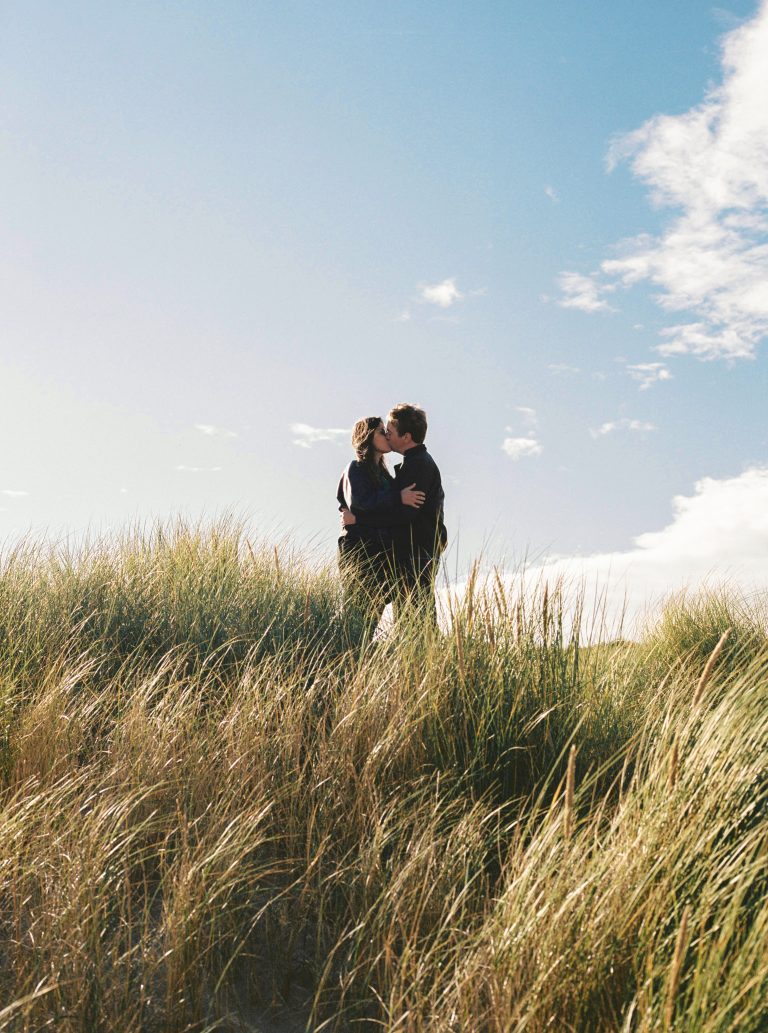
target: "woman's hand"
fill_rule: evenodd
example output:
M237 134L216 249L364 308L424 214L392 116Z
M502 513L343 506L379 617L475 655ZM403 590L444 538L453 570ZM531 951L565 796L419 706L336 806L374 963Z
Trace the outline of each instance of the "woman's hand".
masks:
M345 508L341 510L342 526L345 527L353 525L356 523L356 518L354 514L348 509Z
M415 508L420 508L425 499L425 493L420 490L415 490L415 482L406 488L402 489L400 493L402 504L411 506Z

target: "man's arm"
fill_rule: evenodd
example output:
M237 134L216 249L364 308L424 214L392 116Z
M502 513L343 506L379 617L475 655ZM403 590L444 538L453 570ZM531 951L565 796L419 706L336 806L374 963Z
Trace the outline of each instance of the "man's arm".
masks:
M430 499L435 487L435 472L428 463L415 461L409 464L404 463L398 472L395 481L395 491L389 504L376 511L353 511L358 523L365 526L378 527L408 526L414 522L423 511L430 509ZM424 492L425 497L424 505L418 508L403 504L400 498L400 491L415 483L415 490Z

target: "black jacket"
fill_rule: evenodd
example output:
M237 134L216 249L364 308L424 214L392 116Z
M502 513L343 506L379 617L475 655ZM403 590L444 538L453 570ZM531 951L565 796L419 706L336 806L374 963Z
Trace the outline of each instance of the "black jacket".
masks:
M378 508L376 512L352 510L362 526L391 527L397 558L402 562L413 560L424 561L437 556L445 547L447 535L443 519L444 496L439 469L424 444L415 446L404 453L403 460L396 468L394 497L390 506ZM419 490L425 491L425 503L419 508L403 505L400 500L399 491L413 484Z

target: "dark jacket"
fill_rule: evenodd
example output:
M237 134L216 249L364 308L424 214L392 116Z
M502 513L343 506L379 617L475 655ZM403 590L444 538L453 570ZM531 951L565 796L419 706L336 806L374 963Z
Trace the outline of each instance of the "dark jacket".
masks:
M438 556L445 546L447 535L443 519L444 496L439 469L423 443L413 447L404 454L402 463L396 467L395 490L389 507L379 507L375 510L355 512L359 524L364 527L389 527L394 540L395 552L399 562L407 564L413 561L420 565ZM412 484L425 493L425 503L419 508L402 505L399 492Z
M387 516L392 512L395 499L395 481L385 469L384 479L378 484L370 468L354 459L342 473L337 492L338 509L347 508L357 517L357 523L344 528L339 544L364 542L369 549L391 549L393 541L391 523ZM370 521L365 523L365 516L370 517Z

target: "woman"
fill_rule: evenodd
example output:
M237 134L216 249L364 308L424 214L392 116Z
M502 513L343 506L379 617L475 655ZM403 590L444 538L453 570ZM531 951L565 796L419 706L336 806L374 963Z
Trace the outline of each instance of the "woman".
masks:
M381 417L368 417L357 421L352 431L352 443L356 456L343 473L338 487L337 498L340 510L348 510L356 515L362 512L375 520L346 525L339 540L339 563L343 586L345 611L357 611L368 624L367 633L371 635L393 593L394 583L394 565L391 528L387 526L387 514L398 499L405 505L420 507L424 500L424 492L414 490L414 484L398 492L394 480L385 463L384 456L391 451Z

